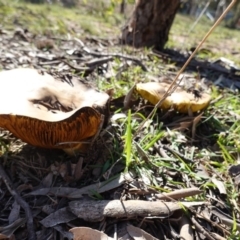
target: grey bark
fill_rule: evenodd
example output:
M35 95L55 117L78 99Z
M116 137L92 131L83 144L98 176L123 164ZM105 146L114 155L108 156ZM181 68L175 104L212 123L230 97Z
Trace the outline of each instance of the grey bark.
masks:
M102 221L105 217L118 218L128 217L129 218L134 218L138 216L141 217L147 217L154 216L167 217L171 216L174 211L182 209L182 204L187 207L199 206L206 203L202 202L181 202L180 204L177 202L164 202L160 201L152 202L140 200L130 200L126 201L114 200L103 200L99 201L89 200L80 200L76 201L69 202L69 210L78 217L90 222Z
M135 7L132 14L130 18L125 26L122 31L122 38L121 36L122 43L136 47L154 47L158 49L162 49L168 40L169 31L172 24L177 11L180 5L180 0L147 0L135 0Z

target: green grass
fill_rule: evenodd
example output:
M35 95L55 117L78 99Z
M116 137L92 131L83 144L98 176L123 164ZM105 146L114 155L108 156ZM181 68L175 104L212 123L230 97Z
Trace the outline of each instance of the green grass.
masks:
M93 35L104 37L116 30L118 28L112 29L112 26L118 26L122 20L120 15L114 14L96 14L96 12L88 13L91 12L87 7L65 8L55 4L51 5L47 4L31 4L26 2L22 3L17 1L6 1L0 0L0 11L1 25L6 29L12 30L16 28L16 26L27 28L31 32L39 34L59 34L64 35L69 34L79 36L83 33ZM97 10L101 13L101 8Z
M126 160L126 169L127 171L131 163L132 159L131 160L132 150L132 134L131 117L131 112L129 109L128 113L127 124L126 132L124 137L125 143L124 151Z

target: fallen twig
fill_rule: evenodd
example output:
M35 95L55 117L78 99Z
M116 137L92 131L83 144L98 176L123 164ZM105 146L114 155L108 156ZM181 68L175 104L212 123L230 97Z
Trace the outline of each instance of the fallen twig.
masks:
M108 62L113 60L113 57L102 57L104 58L94 59L93 59L89 61L84 63L86 66L91 67L95 67L95 68Z
M194 187L193 188L189 188L176 190L172 192L167 193L155 194L155 197L160 200L173 200L171 199L177 200L183 198L193 196L201 193L204 192L199 189Z
M142 217L159 216L163 218L171 216L174 211L182 209L182 206L188 207L193 206L197 206L205 204L204 202L162 202L160 201L152 202L140 200L132 200L126 201L114 200L110 201L110 200L95 201L73 201L69 203L69 207L72 213L78 217L91 222L102 221L105 217L122 218L126 217L129 218L133 218L138 216Z
M160 156L164 158L169 159L170 158L166 152L163 148L162 144L159 144L159 146L156 142L154 145L154 147L155 149Z
M218 72L229 75L231 74L232 77L239 78L239 75L233 73L232 70L229 70L222 66L217 64L206 61L196 60L197 59L193 59L189 62L189 66L192 67L201 68L210 70ZM160 52L157 50L153 50L153 52L152 54L161 58L164 58L169 61L169 60L176 63L184 63L187 59L188 58L184 56L180 57L173 56L169 54L161 52Z
M215 239L216 240L227 240L227 239L221 236L216 233L212 233L212 235Z
M162 155L163 153L162 149L164 149L168 151L174 155L179 157L185 161L189 163L193 163L195 162L191 159L186 157L182 154L164 145L161 144L157 145L159 144L154 144L154 148Z
M33 223L33 217L32 213L28 204L19 194L14 188L12 183L10 179L6 173L1 163L0 164L0 176L4 182L8 189L11 194L19 205L24 209L26 216L28 232L28 239L31 240L35 240L36 238L36 236Z
M131 56L120 54L115 54L99 53L91 51L88 53L94 56L101 57L110 57L121 58L135 62L135 63L141 67L143 71L148 71L147 67L138 59Z
M82 50L91 55L97 57L106 57L121 58L135 62L135 63L141 67L143 71L148 71L147 67L138 59L131 56L126 55L122 54L114 53L102 53L93 51L86 47L82 41L78 39L75 38L76 41L81 45L82 49Z
M213 207L211 210L211 214L212 214L218 217L222 224L223 224L231 228L234 224L234 220L231 219L227 217L227 215L219 210L218 208ZM235 224L236 226L236 228L239 232L240 228L240 225L237 221Z
M204 229L197 221L195 218L196 217L192 217L191 219L197 230L203 234L208 240L215 240L215 238L211 236L209 232Z
M88 73L92 72L95 68L96 67L84 67L76 66L72 64L68 61L67 60L63 60L64 63L75 70L80 71L82 71Z
M98 59L94 59L84 63L82 63L88 67L82 66L78 66L74 65L67 60L64 60L62 61L70 67L78 71L82 71L87 73L91 73L92 72L99 66L103 65L103 64L108 62L114 59L112 58L114 57L105 57Z

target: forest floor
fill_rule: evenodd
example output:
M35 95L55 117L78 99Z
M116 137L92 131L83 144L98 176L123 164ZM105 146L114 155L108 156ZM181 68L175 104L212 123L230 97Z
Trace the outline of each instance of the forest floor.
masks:
M1 71L22 67L36 69L40 72L46 72L65 81L70 78L78 78L81 82L111 95L109 120L102 128L95 141L87 152L70 155L61 150L43 149L29 145L16 138L4 128L0 130L0 152L1 156L0 175L0 239L101 239L239 239L240 223L239 181L240 171L240 94L240 31L228 29L222 25L215 30L182 75L183 89L195 89L199 99L204 92L210 93L212 99L208 107L202 111L194 113L180 113L173 110L164 111L160 109L150 118L148 117L154 106L135 93L133 101L130 97L131 90L137 83L172 81L184 63L211 26L211 22L204 18L191 30L195 20L187 16L178 14L172 27L166 47L162 52L149 49L135 49L119 44L120 29L126 19L113 9L88 0L78 8L69 9L54 5L37 5L0 0L0 17L1 21L0 38L0 67ZM9 92L9 99L15 98L11 94L11 89L0 89ZM19 75L19 81L23 81L24 90L24 78ZM9 104L4 100L1 105ZM19 99L14 99L17 105Z

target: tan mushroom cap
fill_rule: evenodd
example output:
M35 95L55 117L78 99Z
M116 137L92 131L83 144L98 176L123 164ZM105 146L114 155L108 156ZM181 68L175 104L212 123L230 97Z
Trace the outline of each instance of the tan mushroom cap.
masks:
M179 87L177 87L173 93L165 99L160 107L162 109L167 110L171 108L171 107L175 109L177 111L181 113L188 113L190 109L192 112L196 112L201 110L207 107L209 104L211 100L211 96L207 93L201 93L201 97L200 98L196 98L193 93L187 91ZM143 98L147 100L154 105L158 103L168 89L170 85L170 84L164 82L160 83L154 82L150 82L146 83L140 83L136 85L136 90Z
M42 74L33 69L13 69L15 70L4 71L0 72L0 87L1 91L0 98L0 127L4 128L12 132L15 136L32 145L48 148L74 148L79 145L71 142L79 142L95 135L98 131L101 121L101 114L92 107L96 106L104 108L109 98L108 95L87 87L76 79L72 79L70 85L66 82L58 80L46 73ZM44 105L55 106L57 105L69 112L65 112L58 110L50 110ZM63 142L70 142L71 144L58 145Z

